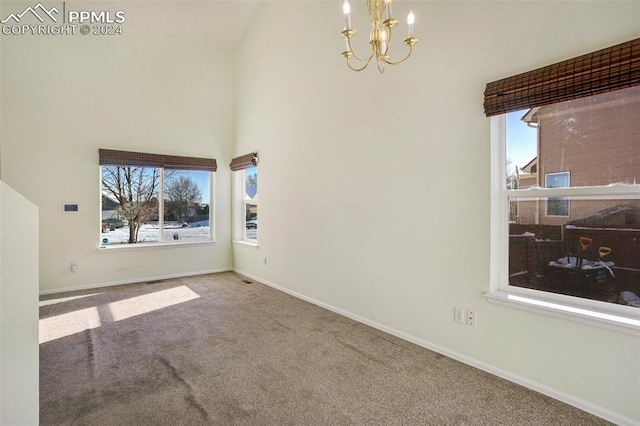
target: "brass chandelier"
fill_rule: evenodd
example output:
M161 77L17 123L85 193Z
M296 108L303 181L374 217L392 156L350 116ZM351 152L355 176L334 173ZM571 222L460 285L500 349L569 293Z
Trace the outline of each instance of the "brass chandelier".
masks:
M399 21L393 17L391 4L391 0L367 0L368 11L372 27L369 39L369 43L371 46L371 54L366 58L361 58L355 54L351 45L351 39L357 31L351 27L351 19L350 15L351 9L348 0L344 0L343 9L346 23L345 28L341 33L346 42L347 50L342 52L342 56L346 59L347 65L350 69L357 72L363 70L375 59L379 72L383 73L387 64L392 65L400 64L406 61L411 55L413 46L417 43L418 39L413 36L413 28L415 20L414 14L410 11L407 18L408 30L408 36L402 43L408 47L407 55L404 59L397 61L390 61L389 49L391 42L392 29ZM349 61L352 57L361 62L355 66Z

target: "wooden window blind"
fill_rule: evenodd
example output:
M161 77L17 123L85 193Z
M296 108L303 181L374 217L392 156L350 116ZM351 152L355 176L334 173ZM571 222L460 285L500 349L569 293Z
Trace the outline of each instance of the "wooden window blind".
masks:
M233 158L230 164L231 171L236 171L246 169L255 166L257 166L258 162L258 157L257 153L252 153Z
M640 85L640 39L635 39L624 43L524 73L493 82L487 84L484 94L484 109L486 116L492 116L522 109L545 105L630 87Z
M99 149L99 165L142 167L161 167L167 169L190 170L206 171L215 172L217 169L217 163L215 159L188 157L124 151L103 149Z

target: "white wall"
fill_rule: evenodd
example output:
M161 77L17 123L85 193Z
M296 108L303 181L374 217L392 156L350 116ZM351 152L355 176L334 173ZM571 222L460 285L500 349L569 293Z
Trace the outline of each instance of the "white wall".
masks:
M2 44L0 41L0 100L2 99L2 83L1 85L2 77ZM2 126L0 126L0 180L2 176L2 163L1 159L2 151ZM3 13L3 9L1 1L0 3L0 16L4 16ZM2 102L0 101L0 120L2 116Z
M33 425L38 424L39 405L38 400L39 387L38 314L38 250L37 246L38 236L38 210L35 206L0 180L0 425Z
M3 140L1 155L3 179L40 208L40 290L47 291L225 269L231 268L229 199L230 195L230 173L228 169L232 139L232 58L230 53L220 52L143 28L135 23L144 20L144 16L128 16L122 36L2 36L2 118ZM100 190L98 148L117 149L179 155L216 158L221 166L216 174L215 223L217 241L216 245L99 252ZM62 205L66 202L79 203L79 213L62 213ZM70 273L70 261L78 262L78 272Z
M357 74L347 70L340 55L345 45L339 34L344 25L340 2L271 2L264 3L236 55L237 144L234 153L238 155L257 150L260 154L260 203L259 250L234 247L235 269L367 321L539 389L618 422L640 421L640 346L637 337L490 304L482 296L489 288L490 161L489 120L483 115L482 102L485 83L639 37L640 2L396 2L396 15L411 8L417 14L416 35L420 40L410 61L381 75L372 68ZM453 322L453 306L476 309L479 325L474 328ZM368 37L364 11L352 2L358 47L365 48Z

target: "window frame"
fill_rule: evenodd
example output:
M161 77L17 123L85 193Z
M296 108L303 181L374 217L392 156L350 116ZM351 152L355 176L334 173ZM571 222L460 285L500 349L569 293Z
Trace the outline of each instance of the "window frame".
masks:
M531 198L542 197L598 196L607 195L621 196L640 194L640 186L624 185L611 185L606 187L530 188L521 190L507 189L503 177L506 172L506 114L490 116L491 162L491 209L490 238L490 287L485 296L489 302L570 320L640 336L640 309L634 307L626 306L510 285L508 276L509 260L509 198L514 196Z
M102 183L103 167L133 167L154 168L160 170L158 189L158 241L140 243L102 244L103 235L100 230L98 250L122 250L131 249L136 250L154 247L171 247L191 245L215 244L216 240L215 213L215 173L217 169L216 159L178 156L124 151L104 149L99 149L99 160L100 216L102 212L102 204L103 188ZM164 234L165 196L164 192L165 186L165 174L166 170L185 171L201 171L209 173L209 229L208 238L193 240L164 240Z

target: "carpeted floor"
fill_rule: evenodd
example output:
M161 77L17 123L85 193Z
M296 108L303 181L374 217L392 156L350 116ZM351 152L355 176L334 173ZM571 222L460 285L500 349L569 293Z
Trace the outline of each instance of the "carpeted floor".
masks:
M570 406L277 291L231 272L141 284L46 296L41 297L40 320L40 425L515 425L600 425L609 423Z

